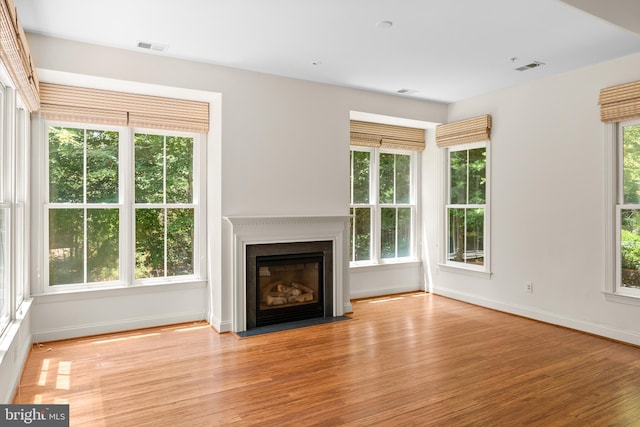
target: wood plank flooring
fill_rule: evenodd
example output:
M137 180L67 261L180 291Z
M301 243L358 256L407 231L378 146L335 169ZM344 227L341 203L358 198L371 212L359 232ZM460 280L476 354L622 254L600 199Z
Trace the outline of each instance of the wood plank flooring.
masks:
M72 426L328 426L640 426L640 348L423 293L414 293L354 302L352 320L240 339L232 334L218 334L205 323L187 324L34 345L13 403L69 403Z

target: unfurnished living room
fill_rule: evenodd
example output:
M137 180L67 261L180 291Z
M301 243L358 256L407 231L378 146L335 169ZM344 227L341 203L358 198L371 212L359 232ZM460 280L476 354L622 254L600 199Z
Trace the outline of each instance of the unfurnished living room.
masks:
M0 425L145 426L640 426L640 35L640 4L634 0L420 0L236 0L108 0L0 0Z

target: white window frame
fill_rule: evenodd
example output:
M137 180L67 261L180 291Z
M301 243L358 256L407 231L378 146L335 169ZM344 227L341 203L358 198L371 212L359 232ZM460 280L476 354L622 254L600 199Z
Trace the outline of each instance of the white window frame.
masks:
M478 274L484 277L490 277L491 273L491 241L490 236L491 178L491 165L490 144L486 141L456 145L440 150L443 154L444 159L439 163L443 165L443 171L441 175L443 179L442 193L440 198L442 207L440 217L441 231L441 247L439 263L439 267L443 270L448 271ZM475 208L479 207L484 208L484 221L483 236L484 244L483 248L484 254L484 262L482 266L449 260L448 252L449 230L449 219L448 210L453 207ZM480 148L485 148L486 155L485 174L485 204L468 204L462 205L450 203L450 153L458 151L477 149Z
M39 148L33 151L34 164L38 165L33 175L33 181L37 190L34 196L34 203L42 208L34 210L32 234L38 236L36 244L37 262L32 275L38 278L35 287L36 294L52 294L166 284L201 282L205 279L206 235L205 177L206 153L206 135L194 133L142 128L135 128L62 121L44 120L37 117L34 121L34 145ZM50 126L118 131L120 135L119 154L119 203L111 205L120 209L120 264L119 280L115 281L56 285L49 285L48 221L49 197L48 167L49 163L48 140L48 130ZM194 142L193 163L193 203L184 206L194 209L194 271L191 275L135 279L135 230L134 167L135 163L134 146L134 137L135 133L171 136L184 136L192 138ZM70 206L91 207L90 203L70 204ZM169 207L180 207L173 204Z
M603 291L611 301L618 302L640 304L640 289L622 286L621 273L621 209L640 209L640 204L624 204L623 176L624 170L623 135L622 128L631 125L640 125L640 119L627 121L604 125L604 131L605 187L605 276Z
M0 307L0 337L4 334L8 327L22 312L21 306L29 298L28 279L29 258L28 254L30 246L29 235L29 227L25 225L29 216L29 183L28 179L30 167L29 160L29 135L30 119L19 93L13 88L13 84L4 66L0 63L0 208L3 212L1 240L3 262L2 275L3 285L0 289L2 293L2 303Z
M371 244L371 260L350 261L350 267L360 267L376 265L383 265L415 262L419 260L418 250L420 235L420 224L418 220L420 213L419 208L420 204L419 197L420 193L419 188L420 152L416 151L351 146L350 151L370 152L369 204L350 204L350 208L371 207L371 222L370 226ZM411 175L410 180L411 192L409 204L384 204L379 201L379 160L382 153L408 155L410 159ZM381 249L381 242L382 208L411 208L411 230L410 255L406 257L382 258ZM349 200L353 200L352 193ZM351 193L354 188L350 188Z

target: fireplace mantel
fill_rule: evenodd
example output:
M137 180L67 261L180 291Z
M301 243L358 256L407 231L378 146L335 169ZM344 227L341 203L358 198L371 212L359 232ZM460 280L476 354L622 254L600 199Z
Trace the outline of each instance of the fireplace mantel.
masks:
M227 224L228 241L231 247L232 279L226 283L232 298L231 330L235 332L246 331L246 249L248 245L278 243L306 242L317 241L331 241L333 245L333 316L340 316L347 312L351 312L351 306L348 287L348 216L230 216L224 218Z

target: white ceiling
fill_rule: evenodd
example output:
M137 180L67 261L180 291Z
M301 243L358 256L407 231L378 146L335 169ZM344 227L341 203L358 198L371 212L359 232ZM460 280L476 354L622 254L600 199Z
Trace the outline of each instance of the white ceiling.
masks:
M400 88L418 91L407 96L445 102L451 102L638 52L640 48L640 1L635 0L460 0L92 0L15 0L20 21L27 32L227 66L308 80L395 94ZM138 41L166 45L166 52L160 53L137 48ZM514 69L538 60L547 65L522 72ZM377 24L382 21L392 21L390 28L380 28ZM598 18L574 6L602 16Z

